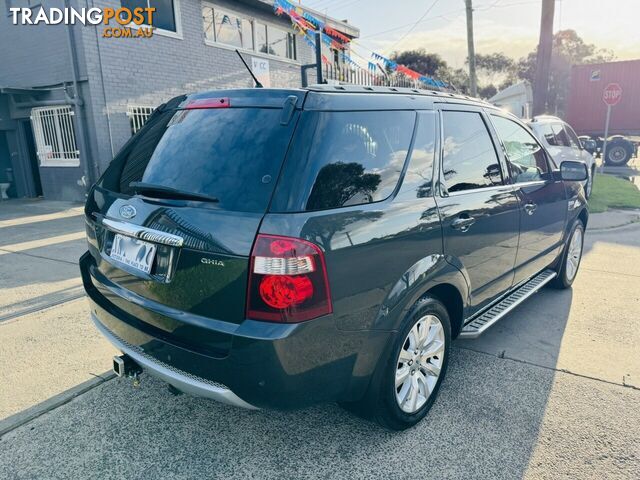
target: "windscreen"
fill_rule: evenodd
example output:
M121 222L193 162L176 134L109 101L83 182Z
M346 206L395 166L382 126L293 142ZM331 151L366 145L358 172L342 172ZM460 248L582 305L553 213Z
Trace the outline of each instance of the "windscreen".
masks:
M285 125L281 125L282 109L252 108L226 108L216 109L173 110L155 115L149 122L123 149L114 160L101 182L102 187L132 196L136 192L131 182L139 182L173 188L178 190L217 198L219 208L236 211L264 212L268 205L296 120L296 116Z

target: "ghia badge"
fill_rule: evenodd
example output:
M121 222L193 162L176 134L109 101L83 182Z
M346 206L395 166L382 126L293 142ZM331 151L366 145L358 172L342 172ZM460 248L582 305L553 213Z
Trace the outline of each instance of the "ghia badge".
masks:
M214 266L223 267L225 266L224 262L220 260L203 257L202 259L201 257L201 263L210 265Z
M137 212L136 208L131 205L127 204L120 207L119 212L120 216L126 219L131 219L135 217L137 213Z

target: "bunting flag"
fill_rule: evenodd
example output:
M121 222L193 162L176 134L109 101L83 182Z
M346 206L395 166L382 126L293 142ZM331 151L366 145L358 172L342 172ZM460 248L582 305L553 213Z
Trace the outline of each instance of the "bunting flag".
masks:
M274 0L273 8L277 16L281 16L286 14L291 20L294 28L303 38L308 45L315 48L315 40L310 32L316 32L320 33L321 42L331 48L340 52L340 57L346 63L356 68L363 68L344 51L353 40L352 39L328 25L320 19L299 7L295 6L287 0ZM449 88L450 84L420 73L372 51L371 57L380 62L388 69L406 76L413 80L421 82L433 87L444 88ZM367 67L369 71L375 72L377 68L376 63L369 61ZM322 63L330 63L326 56L322 55Z

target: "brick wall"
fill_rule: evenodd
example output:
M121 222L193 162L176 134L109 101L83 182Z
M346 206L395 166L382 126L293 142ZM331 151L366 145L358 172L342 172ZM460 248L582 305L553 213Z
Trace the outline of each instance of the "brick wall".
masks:
M202 16L202 2L198 0L180 0L181 39L164 36L156 33L152 38L102 38L103 27L82 29L83 47L91 99L86 109L93 125L92 152L98 160L101 172L131 135L129 120L126 115L127 105L141 105L156 106L179 94L228 87L252 87L252 81L233 50L205 44ZM268 55L272 87L301 87L300 64L313 62L313 50L298 36L297 41L298 61L281 60ZM264 2L215 0L214 5L230 8L239 13L244 13L256 19L290 29L290 21L277 17ZM120 7L119 0L93 0L97 7ZM252 53L242 53L250 66Z

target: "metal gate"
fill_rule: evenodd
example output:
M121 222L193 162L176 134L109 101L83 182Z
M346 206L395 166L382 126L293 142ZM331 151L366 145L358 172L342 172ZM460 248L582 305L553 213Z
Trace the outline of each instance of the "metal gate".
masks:
M31 110L31 120L40 167L59 166L76 167L80 164L74 129L73 118L74 112L70 106L57 106L53 107L39 107Z

